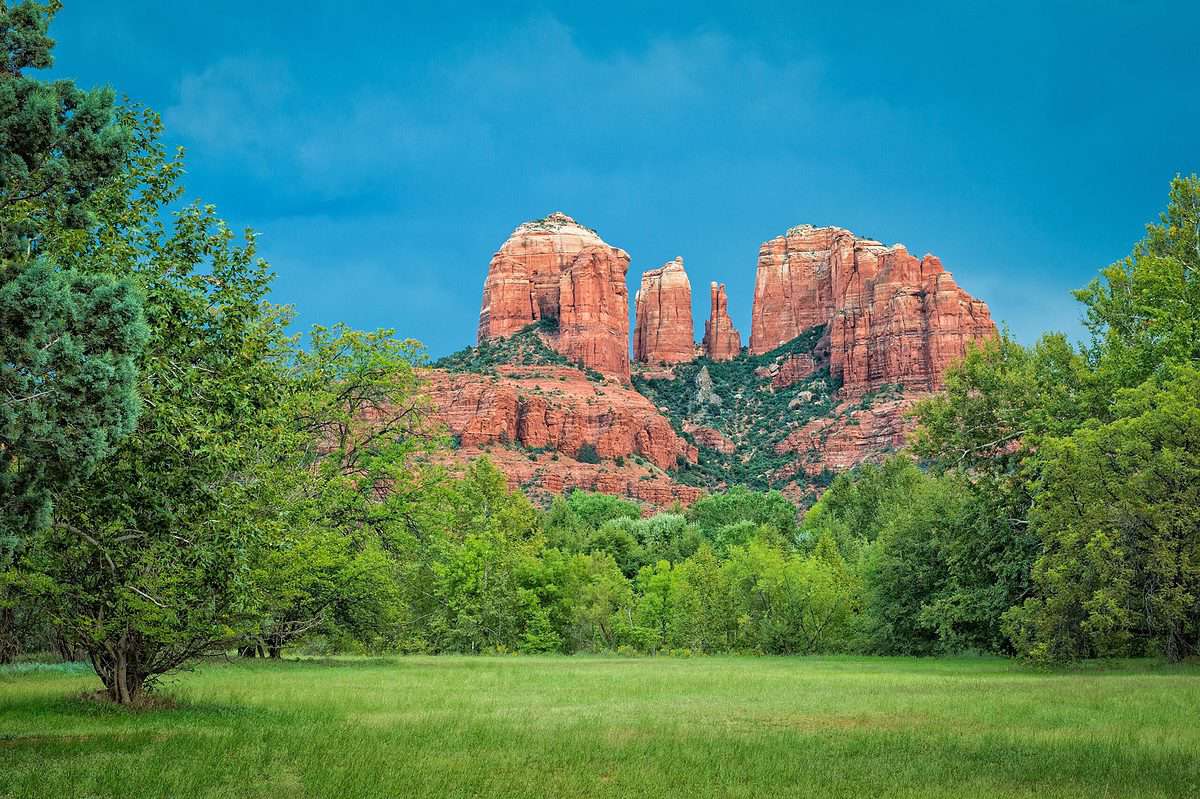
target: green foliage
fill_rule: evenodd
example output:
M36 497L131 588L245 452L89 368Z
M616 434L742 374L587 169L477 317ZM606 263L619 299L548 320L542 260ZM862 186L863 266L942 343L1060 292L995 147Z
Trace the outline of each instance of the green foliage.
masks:
M487 374L495 374L498 366L510 365L529 366L571 366L570 361L547 345L539 333L557 331L557 320L543 319L508 337L485 339L477 345L447 356L433 363L434 367L452 372L469 372Z
M584 442L580 447L576 455L576 460L583 463L595 464L600 463L601 459L594 444Z
M778 540L790 543L794 541L797 530L797 512L795 506L777 491L755 492L741 486L735 486L727 491L710 494L700 498L687 509L687 518L696 525L704 537L721 552L732 545L745 544L761 528Z
M403 521L419 517L438 488L437 476L414 466L414 458L441 443L430 427L428 404L415 368L424 361L417 342L396 339L389 330L362 333L338 325L331 329L315 327L306 348L295 351L286 376L288 435L293 442L282 450L286 458L277 478L290 499L278 508L286 516L278 535L264 541L254 558L259 623L243 650L279 655L283 647L303 637L317 634L374 651L395 647L402 636L401 597L391 554L410 538Z
M550 639L548 610L539 607L532 577L538 573L536 558L541 546L535 509L521 493L508 491L505 476L484 458L471 464L466 475L448 494L449 529L437 538L432 551L431 615L428 621L429 639L434 651L484 652L544 646Z
M128 152L129 132L114 118L112 89L81 90L71 80L41 81L24 74L28 70L47 69L53 65L52 50L54 43L47 34L49 22L61 3L40 4L27 1L12 5L0 4L0 260L8 262L36 254L53 229L85 230L91 226L93 215L89 206L92 194L118 171Z
M41 259L26 266L11 266L0 277L0 569L6 567L19 537L43 527L50 522L51 488L65 486L102 460L133 428L140 410L135 390L136 358L147 338L140 299L129 283L55 268Z
M596 530L605 522L619 518L638 519L642 514L642 508L635 503L612 495L577 490L570 493L565 500L565 506L578 522L590 530Z
M943 560L932 572L950 576L950 594L934 589L920 611L945 642L945 624L954 625L954 639L993 649L1002 648L995 620L1003 616L1013 646L1024 655L1041 660L1067 660L1095 655L1160 653L1176 659L1196 650L1193 561L1198 537L1188 504L1194 504L1192 415L1196 402L1190 377L1200 359L1195 308L1200 264L1200 181L1194 176L1173 181L1167 210L1125 261L1111 266L1076 296L1084 303L1092 341L1078 352L1060 335L1048 335L1028 350L1006 338L974 352L946 374L947 393L922 403L917 411L921 425L913 448L939 472L954 478L965 493L960 512L966 522L948 527L931 552L913 554L910 570Z
M1156 224L1147 225L1145 238L1137 244L1129 257L1102 270L1101 274L1075 296L1086 306L1086 323L1093 338L1086 352L1096 367L1098 380L1110 391L1137 386L1153 375L1162 375L1167 364L1200 361L1200 176L1177 177L1172 181L1167 208Z
M701 445L698 463L681 462L674 474L682 483L710 488L741 485L762 491L797 477L777 478L774 473L794 462L794 453L779 454L774 449L793 429L833 411L833 394L838 387L825 368L790 387L772 388L769 378L756 375L755 371L771 366L792 355L811 354L825 329L818 325L771 352L755 357L744 352L730 361L715 361L705 358L674 366L674 377L649 379L634 373L633 387L663 409L682 435L684 421L716 429L736 445L734 453L725 453Z
M144 296L151 335L139 364L139 391L145 406L136 429L94 474L58 496L55 525L37 541L29 560L32 569L53 582L46 598L51 615L70 640L87 651L115 701L134 700L149 679L224 644L253 613L253 596L247 583L250 552L276 516L272 472L280 443L282 360L286 352L285 315L263 302L271 277L265 265L255 258L252 240L241 246L211 208L190 207L178 215L172 231L145 237L146 257L126 262L124 275L136 283ZM150 204L138 207L148 229L161 210Z
M944 392L920 402L915 411L920 424L913 441L913 450L937 468L962 470L1002 477L1015 475L1041 436L1067 433L1088 417L1103 412L1104 398L1099 396L1086 359L1074 350L1062 334L1047 334L1028 350L1004 334L997 340L969 350L965 359L946 371Z
M736 621L735 640L738 649L777 654L810 654L845 650L850 643L858 597L858 587L840 562L784 551L763 540L754 540L749 545L732 549L728 563L723 567L725 584L729 585Z
M804 527L807 539L814 540L826 536L834 542L845 557L855 557L864 546L876 540L886 523L888 513L903 504L924 478L909 458L895 456L878 465L867 463L836 477L819 500L804 516Z
M922 472L910 458L896 455L880 466L866 465L838 478L805 517L802 539L835 551L855 567L863 580L862 648L885 654L922 654L970 650L1005 651L1007 646L1001 620L1003 613L1030 590L1029 571L1039 543L1025 526L1015 525L1004 515L1003 497L996 499L991 481L971 482L956 472L941 474Z
M1176 661L1200 651L1200 370L1188 364L1118 395L1115 421L1105 424L1089 422L1068 436L1043 441L1032 518L1046 545L1033 570L1037 594L1009 613L1008 622L1021 652L1038 660L1068 660L1084 657L1159 654Z
M111 89L82 90L69 80L41 81L24 73L53 65L47 25L60 4L23 2L12 6L0 2L0 571L9 567L22 540L50 522L52 488L65 485L93 468L134 425L138 413L134 362L147 336L138 294L130 284L88 268L77 271L56 260L55 243L62 237L88 236L94 229L94 197L113 181L129 149L129 133L114 113Z

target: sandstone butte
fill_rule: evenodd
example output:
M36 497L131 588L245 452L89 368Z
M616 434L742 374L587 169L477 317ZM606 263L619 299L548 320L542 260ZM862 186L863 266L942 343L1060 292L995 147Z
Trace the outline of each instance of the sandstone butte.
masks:
M544 218L519 225L492 258L484 285L477 340L508 336L541 319L553 321L542 334L551 347L573 361L628 383L629 377L629 335L627 273L630 258L626 252L603 241L595 231L582 225L559 211Z
M711 305L710 316L705 325L704 354L711 359L718 361L731 360L741 353L741 336L733 325L728 313L728 305L725 285L712 282L710 288L710 299Z
M633 352L635 362L650 364L670 364L692 361L696 356L692 310L691 288L681 257L676 258L662 267L644 272L635 300L635 323L633 337Z
M885 246L877 241L860 238L842 228L801 225L761 245L758 260L749 352L763 355L817 324L827 325L830 371L841 378L845 395L857 397L886 385L900 385L918 391L939 390L946 367L964 355L968 344L997 334L986 305L962 290L934 255L917 260L901 245Z
M457 464L486 453L507 475L511 484L547 497L573 487L623 495L656 507L694 501L702 490L674 482L666 472L681 461L696 462L698 452L657 408L629 385L628 255L561 212L518 226L492 259L484 285L478 341L507 336L541 320L556 320L538 333L547 344L569 359L606 377L602 380L571 367L499 366L495 375L428 370L436 413L460 444L446 460ZM752 355L765 354L819 324L827 331L811 353L791 353L755 371L774 391L805 379L826 366L841 383L838 406L827 416L794 428L776 450L795 458L770 478L794 499L809 500L814 494L811 479L826 470L841 471L901 447L914 422L905 413L918 398L941 387L945 368L964 354L969 343L997 335L986 305L961 289L935 256L915 259L904 247L861 238L841 228L802 225L760 246L749 349ZM673 366L704 354L717 361L739 356L742 339L729 318L725 286L713 282L702 350L693 344L690 284L680 258L642 275L632 345L643 376L670 377ZM683 420L683 430L702 446L730 454L736 445L720 431ZM864 396L893 385L903 390L863 406ZM583 445L594 447L602 463L577 460Z

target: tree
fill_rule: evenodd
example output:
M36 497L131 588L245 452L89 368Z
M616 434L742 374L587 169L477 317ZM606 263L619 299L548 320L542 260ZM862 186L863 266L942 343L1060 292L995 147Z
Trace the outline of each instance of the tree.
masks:
M943 482L925 492L932 501L952 503L945 516L929 519L938 532L936 555L948 573L946 585L929 598L920 622L938 629L936 647L943 651L964 648L1010 651L999 619L1007 608L1026 599L1031 589L1031 570L1041 544L1029 518L1032 501L1030 486L1041 441L1050 436L1066 434L1103 409L1106 401L1086 360L1059 334L1044 335L1032 348L1024 348L1005 335L970 351L963 361L947 370L945 392L918 404L915 411L919 424L911 448Z
M644 552L635 533L635 521L622 517L605 521L590 537L587 543L588 552L602 552L610 554L626 576L630 578L634 577L645 562Z
M687 521L683 514L673 512L663 512L647 518L635 520L630 527L643 552L646 562L655 562L665 560L678 564L693 554L704 541L697 527Z
M585 528L593 531L598 530L604 522L617 518L639 519L642 514L641 507L633 502L606 494L576 490L571 492L566 499L567 507Z
M670 621L670 641L672 646L688 648L698 652L716 652L727 651L731 648L736 624L731 592L721 568L721 563L710 545L702 544L694 554L676 566L672 617Z
M764 540L756 540L746 547L735 547L723 569L726 583L731 589L737 621L738 648L776 654L808 654L835 651L845 646L852 632L857 600L844 569L824 559L785 552Z
M282 449L291 443L284 402L286 369L291 349L285 331L287 312L264 302L272 274L255 254L252 234L241 245L211 207L188 206L168 221L166 210L178 195L182 160L167 158L157 140L159 125L153 114L125 113L137 144L117 177L94 194L90 205L97 223L83 235L59 235L46 245L57 262L75 269L104 271L132 283L143 297L150 336L137 362L137 388L144 405L133 432L119 443L102 468L55 490L55 522L33 540L21 566L43 582L47 613L70 643L86 651L113 701L136 701L149 681L199 655L222 650L255 618L255 596L249 581L253 546L280 521L277 470L286 460Z
M668 640L671 620L675 612L673 600L676 594L674 587L675 576L671 564L663 559L653 564L643 567L637 576L636 585L639 596L635 616L636 625L646 631L645 642L651 654L655 654L659 648Z
M568 588L567 603L573 610L574 634L570 637L574 648L583 648L595 651L615 648L628 640L628 632L633 629L634 594L630 581L624 576L611 555L603 552L575 556L574 565L577 576Z
M0 264L0 570L8 565L21 540L51 521L51 492L84 474L112 451L117 442L132 430L139 411L135 360L147 337L140 300L130 283L58 269L42 258L27 265Z
M332 328L316 327L311 331L307 347L295 351L286 375L286 415L292 444L281 448L291 461L279 470L279 479L293 482L280 509L287 516L279 538L262 542L262 551L256 555L255 584L263 605L263 616L253 644L242 648L247 655L262 649L277 658L285 645L314 632L349 638L371 648L395 643L402 618L397 579L397 554L411 551L412 537L428 527L424 505L441 477L436 471L422 468L418 460L445 442L432 427L430 407L417 371L424 358L417 342L397 339L388 329L366 334L337 325Z
M1200 178L1193 174L1188 177L1177 176L1171 183L1168 205L1157 224L1147 225L1145 238L1137 244L1129 257L1106 268L1085 288L1075 294L1086 306L1086 323L1093 339L1087 352L1111 401L1117 389L1136 387L1155 374L1161 375L1167 364L1200 361Z
M1034 521L1046 545L1033 570L1038 594L1007 614L1008 626L1021 653L1039 660L1064 660L1095 656L1162 654L1174 662L1200 651L1200 370L1190 365L1172 367L1166 375L1120 393L1115 406L1117 420L1104 424L1090 422L1069 436L1044 441L1041 456L1043 463L1035 488Z
M785 541L790 543L794 541L797 528L797 512L795 506L777 491L755 492L740 486L734 486L725 492L707 495L696 501L687 510L687 519L696 525L707 540L720 547L733 542L728 535L723 535L721 529L744 522L749 522L756 526L765 525L771 528Z
M952 470L988 479L1016 479L1025 460L1035 448L1039 436L1065 434L1100 411L1106 399L1100 395L1085 358L1075 351L1061 334L1045 334L1031 350L1021 346L1005 332L1000 338L970 349L964 359L946 370L944 392L921 401L914 412L920 424L912 440L913 451L939 471Z
M429 588L435 599L431 632L440 650L476 653L496 649L517 649L526 639L532 614L536 609L529 580L536 571L534 560L541 547L535 509L521 493L509 491L504 475L484 457L472 463L449 496L451 525L433 565L434 584ZM534 612L535 637L546 635L540 617Z
M89 208L93 195L116 175L128 150L128 133L114 113L111 89L80 90L70 81L41 82L24 72L51 67L53 42L46 32L59 3L0 3L0 571L10 566L20 540L50 521L50 490L92 469L133 426L137 413L134 361L147 336L139 298L130 283L97 273L83 274L57 263L47 244L59 235L86 235L93 221Z
M850 471L838 475L805 516L803 522L805 540L815 543L827 537L835 542L844 557L855 555L867 544L877 539L886 521L889 510L906 499L923 477L908 456L893 456L880 465L865 463Z

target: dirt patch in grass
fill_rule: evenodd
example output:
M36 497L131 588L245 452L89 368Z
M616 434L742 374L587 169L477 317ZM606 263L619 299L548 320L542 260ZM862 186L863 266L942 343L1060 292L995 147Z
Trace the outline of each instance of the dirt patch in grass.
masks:
M78 700L85 703L94 704L123 709L133 712L172 710L180 708L180 702L168 695L154 691L148 691L141 694L127 704L121 705L112 701L105 690L83 692L77 696Z

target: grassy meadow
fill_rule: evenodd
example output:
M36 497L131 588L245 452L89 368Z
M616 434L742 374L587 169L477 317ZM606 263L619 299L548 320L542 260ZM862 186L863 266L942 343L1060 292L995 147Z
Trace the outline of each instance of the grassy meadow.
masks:
M413 657L408 658L211 662L169 679L163 687L173 706L151 710L129 710L84 698L100 684L82 665L18 666L0 669L0 797L625 797L796 796L849 797L1182 797L1200 794L1200 668L1141 662L1090 664L1062 672L1036 671L1003 659L783 658Z

